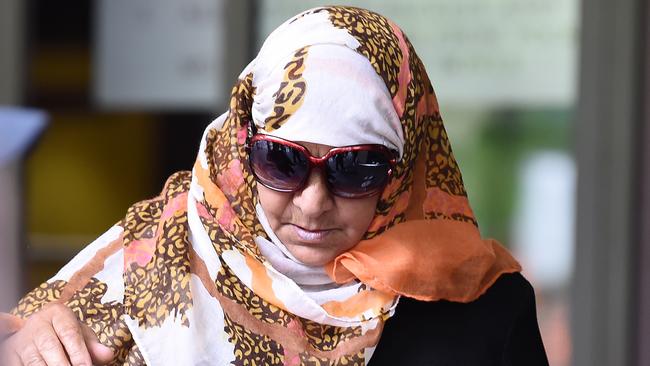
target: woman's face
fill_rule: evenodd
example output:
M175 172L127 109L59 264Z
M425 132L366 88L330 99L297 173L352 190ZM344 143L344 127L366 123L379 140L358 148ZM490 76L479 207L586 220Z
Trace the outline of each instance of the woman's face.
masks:
M260 203L267 217L273 231L294 257L307 265L316 266L324 265L332 260L339 254L355 246L364 235L374 215L379 195L369 197L352 199L335 196L328 191L325 174L319 169L312 169L311 174L303 189L294 193L286 193L278 192L257 184ZM301 142L313 156L323 156L333 147L320 144Z

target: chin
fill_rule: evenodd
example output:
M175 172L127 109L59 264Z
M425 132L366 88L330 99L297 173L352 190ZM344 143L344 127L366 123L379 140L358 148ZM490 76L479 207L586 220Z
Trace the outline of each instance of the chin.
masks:
M288 248L292 255L301 262L309 266L323 266L333 260L336 256L336 254L330 252L324 253L318 251L311 248L300 247L298 248Z

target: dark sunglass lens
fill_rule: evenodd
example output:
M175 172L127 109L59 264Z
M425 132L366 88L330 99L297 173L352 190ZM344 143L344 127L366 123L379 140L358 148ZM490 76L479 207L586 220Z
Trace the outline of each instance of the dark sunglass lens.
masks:
M306 177L308 170L308 161L304 154L293 148L276 142L259 140L253 143L250 154L250 164L254 174L258 180L264 185L270 188L283 191L291 191L300 187Z
M327 173L328 181L333 193L345 197L358 197L367 196L378 193L384 186L387 182L390 167L389 158L381 152L369 150L362 151L354 151L336 154L327 160L328 175Z

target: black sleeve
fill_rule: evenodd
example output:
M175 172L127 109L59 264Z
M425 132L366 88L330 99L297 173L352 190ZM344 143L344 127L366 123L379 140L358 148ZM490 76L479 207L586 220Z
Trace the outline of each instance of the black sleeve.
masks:
M548 362L537 322L535 297L533 287L526 280L523 292L523 302L519 312L514 320L506 338L501 361L502 366L528 365L533 366L539 365L542 366L548 365Z
M370 362L371 366L397 365L420 366L527 366L549 365L537 323L534 292L529 282L519 273L503 274L479 299L469 303L459 303L444 301L426 302L402 297L396 309L396 314L387 321L379 343Z

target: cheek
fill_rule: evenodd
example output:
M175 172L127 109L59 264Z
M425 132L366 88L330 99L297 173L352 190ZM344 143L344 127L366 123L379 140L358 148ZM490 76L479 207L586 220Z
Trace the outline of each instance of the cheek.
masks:
M346 223L346 229L348 235L360 240L367 230L374 216L379 196L374 196L372 197L357 199L342 199L337 202L339 219L340 222Z
M291 194L274 191L259 184L257 184L257 191L260 204L262 207L271 227L275 231L278 229L281 219L285 214L291 200Z

